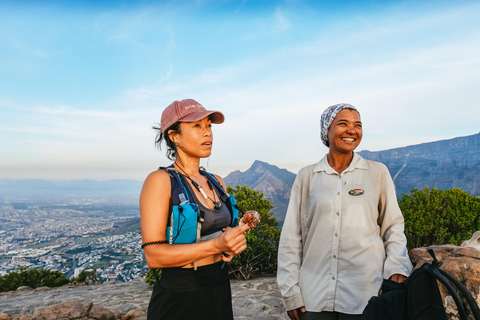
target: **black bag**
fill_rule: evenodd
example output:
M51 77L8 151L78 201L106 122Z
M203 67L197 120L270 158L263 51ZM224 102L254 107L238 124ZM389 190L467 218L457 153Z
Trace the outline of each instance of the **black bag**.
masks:
M402 283L398 283L388 280L384 280L381 290L384 293L380 296L375 296L370 299L362 315L362 320L447 320L437 281L438 280L446 287L456 304L461 320L467 320L467 316L463 305L456 291L451 283L458 289L469 305L473 315L476 320L480 320L480 309L471 295L465 287L456 279L444 271L438 268L438 262L432 249L427 250L433 258L432 264L426 263L416 270Z

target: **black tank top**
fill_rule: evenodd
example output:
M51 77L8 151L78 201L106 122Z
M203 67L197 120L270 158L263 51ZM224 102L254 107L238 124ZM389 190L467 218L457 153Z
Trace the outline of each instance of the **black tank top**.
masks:
M214 233L220 231L231 224L231 214L226 204L221 201L219 196L215 189L212 191L216 193L216 197L220 202L220 210L217 212L205 206L200 202L190 184L186 182L186 185L194 199L194 203L198 206L200 210L204 212L204 221L201 227L201 237L206 236Z

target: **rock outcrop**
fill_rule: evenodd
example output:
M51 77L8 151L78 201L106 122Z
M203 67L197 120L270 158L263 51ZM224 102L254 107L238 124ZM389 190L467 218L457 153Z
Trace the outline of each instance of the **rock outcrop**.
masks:
M440 263L440 268L448 273L464 284L478 304L480 306L480 246L479 242L480 238L480 231L476 231L470 240L466 241L460 246L448 245L434 246L428 247L434 250L437 259ZM449 320L456 320L460 319L453 299L449 294L447 289L443 285L439 285L442 296ZM417 268L426 262L432 262L432 258L427 251L427 248L418 248L410 250L410 257Z
M474 248L480 251L480 230L475 232L470 240L465 241L462 243L462 247Z
M40 312L33 314L14 317L10 317L4 313L0 313L0 319L5 320L47 320L64 319L87 320L126 320L135 319L134 317L123 315L117 312L109 310L100 306L97 306L92 303L65 302L48 308Z

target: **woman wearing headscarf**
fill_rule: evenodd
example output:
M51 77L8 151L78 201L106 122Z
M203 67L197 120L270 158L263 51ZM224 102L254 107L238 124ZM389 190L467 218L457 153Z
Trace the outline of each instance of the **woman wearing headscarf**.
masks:
M378 294L383 278L401 282L410 274L412 266L407 253L403 217L398 205L393 182L386 166L378 162L366 160L354 152L361 141L363 133L360 115L356 108L348 104L337 104L326 109L321 117L321 140L329 149L328 154L316 164L305 167L299 173L294 183L279 245L277 281L286 305L290 319L350 320L359 319L370 297Z

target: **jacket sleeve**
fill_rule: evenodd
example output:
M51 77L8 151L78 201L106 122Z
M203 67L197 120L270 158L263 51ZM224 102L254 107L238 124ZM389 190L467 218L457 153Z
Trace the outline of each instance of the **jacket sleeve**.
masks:
M299 284L299 276L303 253L301 220L302 194L302 189L303 182L301 170L296 178L293 186L284 224L282 229L279 246L278 257L278 261L277 280L281 294L284 298L287 310L292 310L304 306L304 302Z
M404 232L404 219L397 201L394 183L386 167L382 163L381 168L381 184L379 204L379 214L378 223L380 227L380 235L384 242L386 257L384 264L384 278L387 279L396 274L401 274L405 276L409 276L413 266L410 260L406 246L407 241Z

